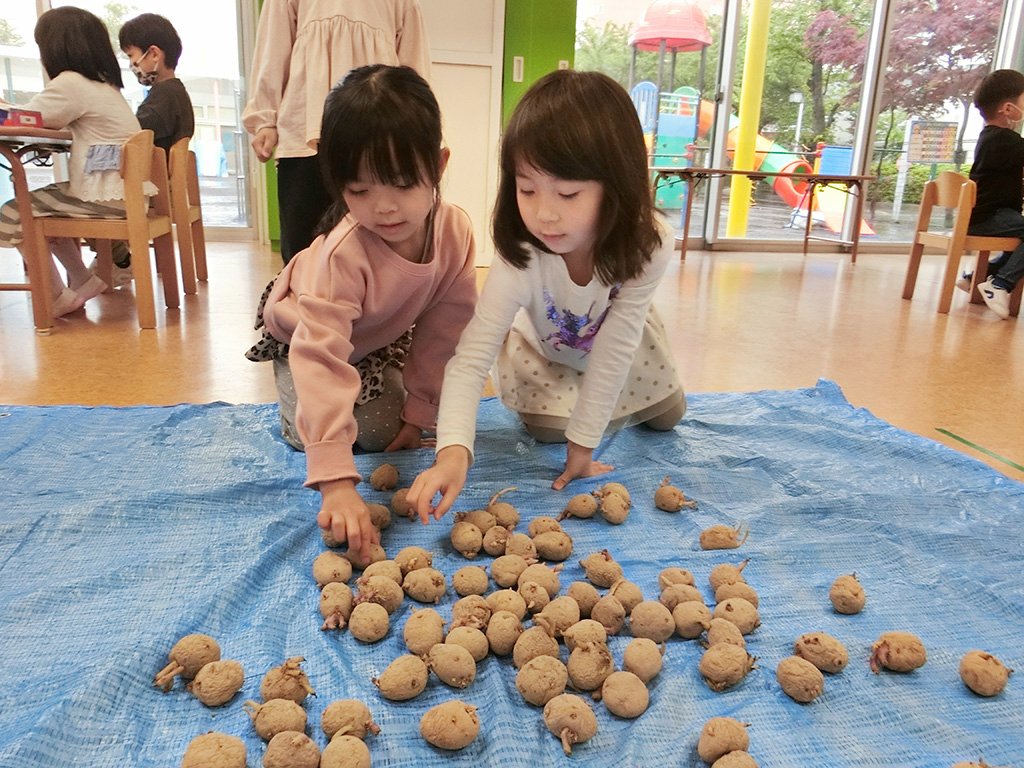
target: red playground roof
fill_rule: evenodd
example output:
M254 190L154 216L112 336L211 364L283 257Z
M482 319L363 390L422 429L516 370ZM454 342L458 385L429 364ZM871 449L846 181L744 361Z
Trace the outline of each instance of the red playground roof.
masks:
M698 51L710 45L712 41L706 25L704 13L696 4L687 0L655 0L646 11L644 18L630 39L630 44L639 50L658 51L663 41L666 50L681 52Z

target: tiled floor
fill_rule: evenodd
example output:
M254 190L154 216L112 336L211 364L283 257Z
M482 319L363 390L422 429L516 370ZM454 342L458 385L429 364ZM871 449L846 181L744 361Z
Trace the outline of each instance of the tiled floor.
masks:
M851 402L896 425L959 449L1022 481L1024 473L1010 464L1024 465L1024 331L1019 320L1000 321L983 306L969 305L959 292L949 315L936 315L938 257L926 257L914 301L900 299L906 256L861 254L855 267L848 256L689 252L686 262L671 266L655 301L671 334L684 385L690 392L792 388L812 385L821 376L838 382ZM120 291L97 298L83 311L58 321L54 334L42 338L33 332L29 300L25 293L0 293L0 402L11 404L167 404L181 402L266 402L275 396L270 366L248 362L242 354L257 337L251 327L257 298L280 262L276 255L255 243L214 243L209 246L210 281L176 311L158 310L158 330L139 332L135 321L133 296ZM0 281L17 279L20 266L14 251L0 251ZM985 450L975 449L936 430L944 429Z

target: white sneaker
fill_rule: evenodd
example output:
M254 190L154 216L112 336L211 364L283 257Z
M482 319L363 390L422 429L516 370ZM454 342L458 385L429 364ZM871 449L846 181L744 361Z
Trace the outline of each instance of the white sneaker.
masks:
M970 292L973 279L973 272L964 271L955 283L955 287L960 290L969 294Z
M112 288L119 288L131 284L133 277L132 272L130 267L120 267L113 263L111 277ZM98 277L97 264L95 259L90 266L89 269L92 274Z
M1009 292L1001 288L994 286L991 277L984 282L979 284L977 288L986 305L991 310L1002 319L1008 319L1009 315L1009 303L1010 297Z
M82 298L83 302L87 301L97 296L106 291L108 287L106 283L96 275L92 274L87 281L73 290Z
M69 288L65 287L54 301L52 307L52 313L54 318L63 316L69 314L82 308L84 304L84 299L75 291Z

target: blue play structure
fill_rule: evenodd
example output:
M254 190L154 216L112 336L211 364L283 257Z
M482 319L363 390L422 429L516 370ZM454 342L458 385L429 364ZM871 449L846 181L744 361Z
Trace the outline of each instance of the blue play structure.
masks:
M692 151L697 135L697 113L699 98L695 88L682 87L671 93L658 94L654 83L644 81L635 85L631 91L631 97L636 106L653 167L684 167L692 165L693 155ZM685 208L687 185L677 178L659 182L656 197L656 205L661 208L676 209Z

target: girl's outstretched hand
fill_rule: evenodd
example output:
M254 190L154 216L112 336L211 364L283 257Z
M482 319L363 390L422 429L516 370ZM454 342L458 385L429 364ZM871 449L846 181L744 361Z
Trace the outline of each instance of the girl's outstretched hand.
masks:
M469 450L462 445L452 445L444 448L437 454L434 465L417 476L405 498L418 515L423 524L427 524L431 515L437 521L449 510L465 484L471 458ZM438 492L443 496L435 508L433 505L433 499Z
M317 518L318 525L323 529L329 531L338 542L347 541L350 549L356 552L365 560L369 559L371 545L380 542L380 533L372 523L368 507L356 489L353 480L337 480L320 483L320 489L322 496L322 506Z
M610 471L615 468L611 465L603 462L593 460L593 449L582 446L569 440L567 447L565 470L552 484L553 490L562 490L573 480L580 477L594 477Z
M422 431L419 427L404 422L396 436L389 445L385 448L385 452L390 452L407 449L417 449L423 446Z

